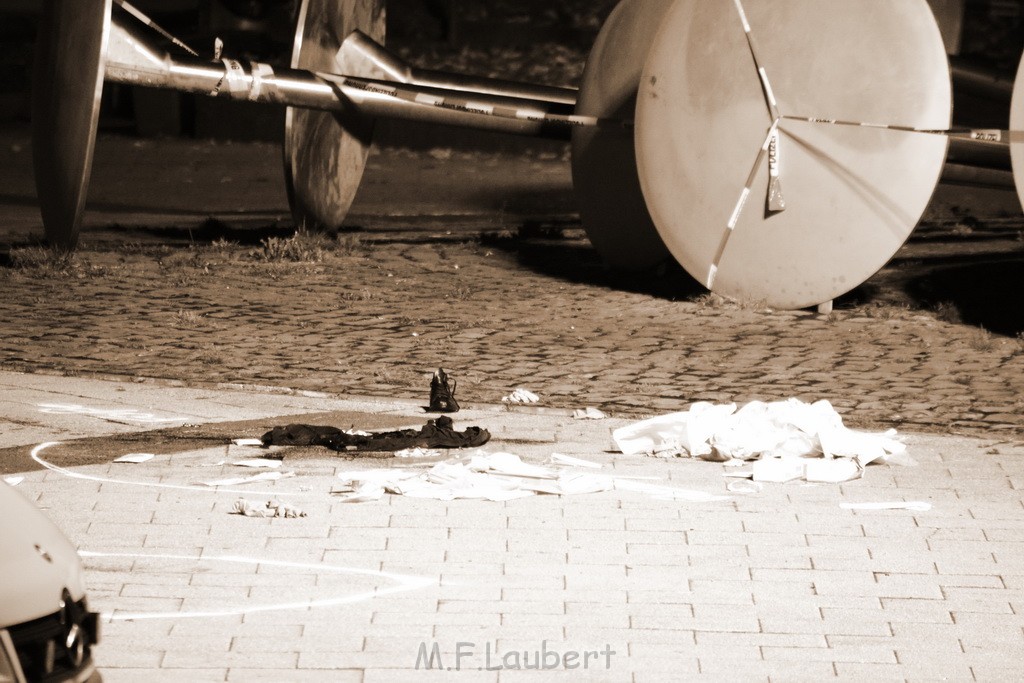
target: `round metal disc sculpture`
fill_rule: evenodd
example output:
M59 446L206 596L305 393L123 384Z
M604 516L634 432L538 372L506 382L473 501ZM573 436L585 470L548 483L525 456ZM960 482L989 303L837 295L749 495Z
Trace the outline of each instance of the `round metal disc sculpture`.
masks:
M610 267L626 270L644 270L655 266L671 257L652 222L645 203L637 174L633 132L629 126L574 129L572 139L572 175L582 223L593 246ZM616 7L603 25L586 63L576 108L577 115L624 121L633 119L641 72L652 40L673 0L623 0Z
M373 119L356 113L335 113L290 107L287 111L284 152L285 172L292 212L298 229L335 230L341 226L354 199L364 171L373 131ZM346 73L346 65L336 61L341 42L356 28L379 42L383 42L385 31L384 0L303 0L300 8L291 63L292 68L331 73Z
M884 124L933 130L948 129L952 113L948 63L940 34L925 0L867 0L856 2L822 2L818 0L678 0L666 14L641 77L636 119L636 142L640 180L654 224L671 253L695 277L717 293L781 308L801 308L829 301L864 282L892 257L910 234L930 200L945 161L946 136L836 122Z
M1010 143L1012 166L1017 190L1022 206L1024 206L1024 57L1022 58L1015 83L1010 116Z
M34 166L37 191L47 241L53 246L64 249L74 249L78 239L91 171L100 106L106 49L110 28L111 0L45 0L38 31L31 109Z

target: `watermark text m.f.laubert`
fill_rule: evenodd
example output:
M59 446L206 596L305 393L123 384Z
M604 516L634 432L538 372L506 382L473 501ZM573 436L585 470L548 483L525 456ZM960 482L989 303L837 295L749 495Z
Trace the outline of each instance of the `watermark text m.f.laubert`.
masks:
M454 652L443 653L439 644L423 642L418 646L415 669L456 671L469 670L540 670L611 669L612 656L617 653L607 644L603 649L584 650L570 649L562 651L548 647L548 641L544 639L538 649L510 650L502 653L496 643L486 642L482 653L476 642L462 641L456 642Z

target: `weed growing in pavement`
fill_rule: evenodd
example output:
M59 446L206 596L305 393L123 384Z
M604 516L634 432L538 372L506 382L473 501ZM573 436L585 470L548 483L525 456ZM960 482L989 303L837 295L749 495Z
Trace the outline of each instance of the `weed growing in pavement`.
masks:
M74 252L40 246L30 246L28 247L15 247L11 249L9 255L11 267L37 276L66 275L77 265L77 258Z
M173 319L176 327L183 328L194 328L201 325L203 316L193 311L179 310L174 315Z
M983 328L978 328L972 332L968 341L972 350L980 352L985 352L992 351L996 346L996 341L991 332Z
M354 302L359 301L368 301L373 298L373 294L369 289L365 288L360 291L345 291L338 295L338 298L345 301L350 301Z
M936 318L941 321L953 324L959 324L963 322L959 309L954 303L947 301L943 301L936 304L934 309Z
M721 308L726 304L727 300L720 295L710 292L708 292L695 298L693 301L701 310L708 309L716 310Z
M335 238L334 249L335 253L340 256L351 256L357 253L366 251L367 247L363 243L358 235L348 233L344 234L340 234Z
M208 273L209 267L208 255L201 249L193 245L189 245L187 249L176 249L157 259L160 266L164 268L189 268L200 269Z
M218 256L222 258L229 258L232 252L239 246L237 242L228 240L222 237L210 243L208 248Z
M294 262L317 263L323 261L327 253L332 250L332 239L322 233L305 230L299 230L290 238L267 237L261 241L260 247L251 251L249 255L259 261L272 262Z
M174 274L170 279L171 284L178 289L187 289L196 286L199 281L195 275L189 272L183 271Z
M204 350L195 355L195 360L204 365L217 366L223 366L226 361L225 357L213 351Z
M465 301L471 299L474 293L471 287L465 286L457 286L444 296L447 299L452 299L460 301Z
M900 318L908 313L909 307L905 304L896 304L884 302L876 302L863 308L863 314L867 317L880 320L891 320Z
M750 310L760 312L768 312L772 309L768 306L767 300L763 298L755 299L744 297L736 301L736 303L740 310Z

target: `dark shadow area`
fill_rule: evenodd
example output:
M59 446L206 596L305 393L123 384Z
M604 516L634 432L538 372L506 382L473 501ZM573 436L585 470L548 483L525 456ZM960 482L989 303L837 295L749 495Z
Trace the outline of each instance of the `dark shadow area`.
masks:
M485 234L481 240L486 246L515 254L520 265L536 273L573 283L598 286L675 301L689 299L706 294L707 290L674 261L666 262L648 271L632 272L615 271L608 268L587 240L580 235L578 222L528 222L523 224L514 235L508 232Z
M1014 337L1024 333L1024 307L1020 304L1024 296L1024 254L1008 255L993 257L988 255L974 259L957 256L946 259L936 259L926 273L907 282L905 289L924 309L951 308L962 323L979 326L994 333Z

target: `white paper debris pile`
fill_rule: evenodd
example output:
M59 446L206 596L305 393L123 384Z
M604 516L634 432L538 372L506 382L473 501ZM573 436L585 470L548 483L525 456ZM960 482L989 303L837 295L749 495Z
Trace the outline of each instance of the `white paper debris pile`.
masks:
M735 404L718 405L704 402L694 403L688 411L669 414L629 425L613 431L613 438L620 451L628 455L647 454L665 457L690 456L732 465L737 461L754 461L753 470L745 475L758 482L783 482L802 479L809 481L836 483L860 477L864 467L870 463L915 464L906 454L906 445L896 439L895 429L880 434L855 431L844 426L841 417L827 400L808 404L795 399L770 403L754 401L737 410Z
M607 475L574 471L568 468L597 469L599 464L554 453L549 460L551 466L526 463L514 454L477 452L465 458L437 463L427 470L389 469L346 472L337 475L343 481L331 493L345 494L342 502L366 502L379 499L386 493L447 501L459 499L479 499L499 502L541 494L562 495L577 495L615 490L639 492L661 499L695 502L710 502L726 498L705 493L649 484Z
M518 388L509 395L502 398L503 403L524 404L530 404L539 402L540 400L538 395L524 388Z
M578 420L597 420L606 419L607 415L602 411L596 408L588 407L587 408L574 410L573 417Z
M234 504L229 514L236 514L249 517L268 518L295 518L306 517L307 513L292 505L271 500L262 506L253 503L240 497Z

